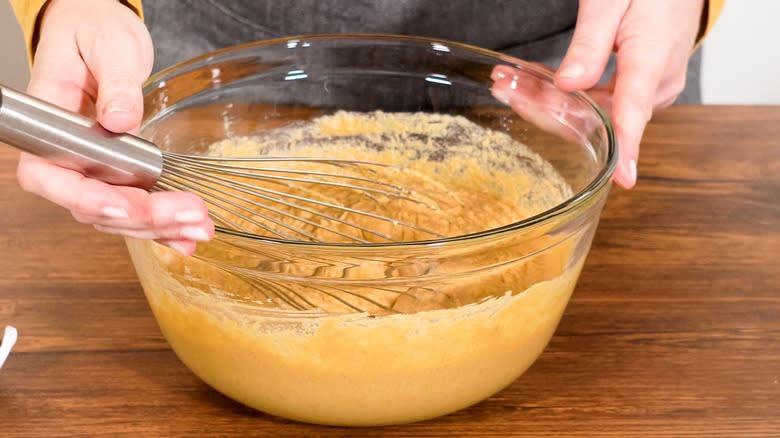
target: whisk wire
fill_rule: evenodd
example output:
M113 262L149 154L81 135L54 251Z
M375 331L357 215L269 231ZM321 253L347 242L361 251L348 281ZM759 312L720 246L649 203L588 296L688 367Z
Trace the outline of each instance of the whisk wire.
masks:
M287 201L285 198L326 208L367 217L420 232L439 239L444 236L432 230L397 219L331 202L324 201L271 189L215 175L214 173L258 179L257 175L252 174L253 167L224 166L211 168L209 164L197 163L201 160L208 162L259 162L296 160L323 163L357 165L368 164L380 167L387 165L357 160L340 160L312 157L238 157L234 158L224 157L189 157L182 154L166 154L163 157L168 166L164 166L162 180L169 176L179 175L186 182L196 181L202 179L231 189L249 196L276 203L323 218L328 221L337 222L357 230L391 242L392 238L382 233L329 214L303 206L299 203ZM397 187L400 192L390 192L383 190L317 179L304 179L306 183L330 185L352 190L363 195L374 193L396 198L422 203L422 201L412 198L405 194L401 188L391 184L387 187ZM363 238L355 237L318 223L317 227L355 241L366 242ZM263 209L270 210L267 205L241 197L241 201ZM276 213L294 220L300 219L297 215L276 209ZM201 173L188 168L193 162L199 170L205 170ZM343 175L321 173L338 179ZM225 196L236 196L226 192L219 190ZM262 175L261 179L272 177ZM310 240L319 241L316 237ZM201 188L207 186L200 183Z
M170 161L184 167L209 171L220 170L223 174L240 177L253 178L269 181L285 181L328 185L336 187L372 192L389 196L398 196L408 190L400 186L384 181L354 175L344 174L335 175L332 173L299 169L287 169L268 167L249 167L221 164L206 164L199 162L199 158L193 158L177 155L170 156ZM357 186L331 181L318 179L287 177L275 175L275 173L304 175L310 177L338 178L344 180L351 180L385 187L391 191L364 186ZM341 166L345 164L337 161L326 160L325 163ZM348 161L346 163L352 165L357 163L372 164L376 163ZM218 162L231 162L234 160L225 158ZM418 200L409 198L410 202ZM250 158L242 161L254 160Z
M212 210L209 213L216 223L235 230L240 229L240 224L237 223L228 219L224 216ZM285 239L291 239L292 237L288 235L282 233L273 228L268 226L264 224L257 225L264 230L278 237ZM212 201L207 201L207 204L212 205Z
M349 242L370 243L365 237L370 236L389 242L395 241L391 236L363 224L349 220L350 214L359 216L438 238L443 236L435 231L395 218L357 208L333 198L328 190L318 191L317 186L336 189L336 194L353 193L381 204L382 197L407 200L428 208L433 208L420 198L415 198L413 191L382 180L374 168L369 171L376 179L351 174L347 171L337 173L300 169L283 169L271 167L256 167L257 163L295 160L343 167L367 165L382 169L386 165L355 160L337 160L307 157L193 157L165 153L163 171L157 185L161 189L191 191L199 194L209 206L211 216L216 222L237 230L245 230L249 225L278 238L291 240L304 239L316 242L327 241L327 233L346 238ZM299 291L296 284L286 285L265 277L263 273L253 269L236 267L194 254L195 258L204 260L244 281L261 294L259 298L265 303L294 311L307 312L320 310L319 299L335 304L350 312L365 312L372 308L389 313L396 313L394 301L387 304L375 299L370 292L309 282ZM378 287L376 291L416 299L415 295L407 291ZM268 184L277 184L285 188L278 190L269 188ZM347 228L336 228L340 224Z
M224 192L218 190L213 187L207 185L203 185L195 181L186 180L190 185L178 183L169 179L168 183L174 186L180 190L190 190L195 189L204 199L207 203L213 207L225 210L225 204L240 210L230 210L230 214L238 217L251 224L284 238L290 237L273 231L271 227L254 219L252 215L299 234L304 237L310 240L317 240L317 237L306 231L285 223L274 218L224 197ZM255 206L284 215L293 219L303 222L308 222L305 218L298 217L290 215L283 211L263 204L257 203ZM240 229L244 228L234 222L229 222L236 229ZM214 192L223 195L223 197L214 196ZM252 216L249 216L240 211L249 212ZM318 224L311 222L315 226L319 226ZM344 237L351 237L348 234Z
M338 204L313 199L301 196L260 187L218 176L200 174L187 169L180 169L164 171L162 180L168 181L178 179L184 181L186 185L192 184L201 187L195 191L207 190L212 193L217 192L226 198L233 197L259 208L275 212L290 219L305 222L304 218L283 210L277 209L266 204L238 196L202 183L196 179L204 180L220 186L229 188L238 192L264 200L280 204L300 211L304 211L332 222L337 222L388 241L393 241L391 237L368 228L329 214L292 202L284 200L283 197L291 198L298 201L311 203L319 206L369 217L395 225L407 227L436 236L436 232L395 219L365 211L343 206ZM320 223L309 222L309 224L336 234L358 241L366 242L365 240L332 228ZM222 198L217 198L221 202L236 206ZM318 241L319 239L313 236L309 236L310 240ZM247 210L254 212L259 216L261 215L254 210Z
M232 201L228 197L226 192L198 182L186 177L186 170L182 179L195 186L202 187L197 191L210 191L209 204L216 208L224 209L224 203L242 210L302 235L313 241L320 241L318 237L310 233L270 217L262 213L258 209L271 211L289 219L305 223L313 227L327 231L358 242L367 243L366 240L338 230L324 224L315 222L264 203L234 195L230 196L255 208L250 208ZM261 199L277 203L324 218L331 221L338 222L357 228L362 228L336 217L302 206L263 194L251 192L249 188L243 184L217 177L208 177L209 180L220 181L224 186L246 194L255 196ZM392 240L388 236L365 229L365 231L387 240ZM262 226L247 216L241 214L241 218L255 225ZM214 191L222 196L214 196ZM230 214L236 213L231 209Z

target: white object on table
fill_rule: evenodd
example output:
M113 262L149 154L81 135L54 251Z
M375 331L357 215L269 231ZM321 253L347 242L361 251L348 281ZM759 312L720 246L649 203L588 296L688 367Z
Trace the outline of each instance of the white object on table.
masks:
M15 345L18 335L17 331L14 327L10 326L6 326L2 340L0 344L0 369L9 355L13 346Z

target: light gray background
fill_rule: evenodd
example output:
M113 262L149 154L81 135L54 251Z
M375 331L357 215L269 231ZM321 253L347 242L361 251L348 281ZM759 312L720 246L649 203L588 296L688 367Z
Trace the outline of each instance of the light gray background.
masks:
M28 79L28 69L25 52L23 38L17 22L12 14L9 2L5 0L0 0L0 83L19 89L24 88Z
M780 54L776 48L780 35L777 21L780 16L780 1L770 0L732 0L727 2L720 20L706 41L703 48L702 85L702 96L705 104L780 104ZM7 1L0 0L0 82L22 90L26 85L28 73L22 37Z

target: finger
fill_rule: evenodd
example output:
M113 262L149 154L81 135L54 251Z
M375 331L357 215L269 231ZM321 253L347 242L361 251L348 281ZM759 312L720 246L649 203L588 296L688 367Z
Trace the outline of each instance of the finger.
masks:
M494 81L491 92L496 99L509 106L520 116L546 132L556 135L568 141L576 143L582 143L593 129L600 124L589 105L571 95L560 90L545 80L520 69L502 68L497 67L491 76Z
M126 200L116 192L114 187L96 180L89 179L77 172L54 165L40 158L27 154L22 154L20 158L17 175L21 187L25 190L39 195L53 202L70 210L79 212L86 215L101 215L117 217L127 217L129 206Z
M123 9L117 13L133 16L118 22L119 28L87 27L76 35L82 57L98 84L96 106L97 119L107 129L117 132L125 132L136 128L140 123L143 113L142 85L151 71L153 58L152 41L142 22L128 9L117 3L116 7Z
M615 181L626 189L635 186L637 174L637 164L640 142L646 125L652 116L656 93L660 84L667 59L663 46L649 39L633 38L625 41L618 51L616 79L612 113L620 148L620 160L615 175Z
M102 223L109 226L138 230L160 230L181 226L181 237L192 240L209 240L213 235L213 223L208 217L208 211L202 199L191 193L179 192L165 192L149 193L143 190L130 187L113 186L94 179L87 178L76 172L53 165L39 158L24 153L20 161L19 180L22 187L70 210L82 220L91 217L98 219L91 223Z
M196 248L196 242L188 240L158 240L158 242L173 249L183 255L188 256L195 252Z
M620 22L628 7L630 1L626 0L613 1L593 0L581 0L574 34L566 54L555 76L555 84L565 91L582 90L592 87L597 83L601 76L614 46Z
M73 215L80 223L97 225L130 237L149 240L168 239L180 239L198 241L209 241L213 236L214 224L206 214L205 207L201 209L194 209L190 206L182 207L182 203L189 201L185 198L195 196L187 193L172 193L156 193L148 197L148 213L146 217L132 213L127 217L122 217L124 212L114 216L112 211L107 215L100 215L84 214L74 210ZM194 204L199 206L203 202L195 198Z
M613 75L611 79L605 84L596 86L587 90L588 96L592 98L607 114L611 114L612 110L614 89L615 85L615 76Z
M673 90L677 87L662 84L659 90L655 100L654 107L656 109L661 109L666 108L672 105L678 98L680 93Z
M189 239L184 236L186 228L151 229L138 229L110 226L97 223L92 225L95 229L104 233L120 235L142 240L163 240L172 241L185 240L195 242L206 240L197 240Z
M654 104L654 108L664 108L669 106L674 103L680 94L684 91L686 84L686 77L687 63L679 69L672 69L671 71L680 72L662 80L660 87L657 91Z
M148 227L140 226L135 222L103 216L86 215L76 212L71 212L74 218L80 223L103 227L109 229L127 231L122 233L130 237L135 237L141 239L155 240L162 239L182 239L200 241L208 241L209 229L214 227L209 219L202 222L184 225L177 223L165 226L152 228Z
M106 234L119 235L126 237L144 240L152 240L154 238L147 232L132 230L128 230L95 224L93 226L96 230ZM197 242L191 240L173 239L164 239L160 238L155 240L155 241L171 248L185 256L189 256L195 251Z
M150 230L134 230L117 227L106 226L99 224L93 224L93 227L98 231L108 234L120 235L137 239L146 240L153 240L161 237L155 232Z

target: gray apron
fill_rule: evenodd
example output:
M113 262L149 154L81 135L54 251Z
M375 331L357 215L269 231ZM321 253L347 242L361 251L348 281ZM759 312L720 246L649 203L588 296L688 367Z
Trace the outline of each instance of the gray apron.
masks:
M146 21L155 45L155 71L211 50L262 39L305 34L330 33L377 33L428 36L467 43L505 53L529 61L540 62L554 68L558 66L571 39L577 15L578 0L292 0L176 0L145 0L144 5ZM700 69L700 55L698 51L690 60L686 86L676 103L700 103L699 73ZM615 69L612 58L603 78L610 78Z

